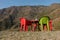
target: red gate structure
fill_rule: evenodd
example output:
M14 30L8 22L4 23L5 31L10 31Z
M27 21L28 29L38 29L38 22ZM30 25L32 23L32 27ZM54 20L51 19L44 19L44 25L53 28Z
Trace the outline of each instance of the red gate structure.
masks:
M28 27L30 25L33 26L33 28L32 31L34 31L36 29L37 26L37 24L36 24L39 21L27 20L26 18L20 18L20 31L24 30L23 31L28 31ZM34 24L33 23L34 23ZM32 25L33 24L33 25Z

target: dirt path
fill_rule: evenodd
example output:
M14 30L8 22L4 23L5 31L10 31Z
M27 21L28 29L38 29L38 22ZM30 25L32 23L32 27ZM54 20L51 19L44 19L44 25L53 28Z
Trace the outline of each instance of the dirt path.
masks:
M0 34L0 40L60 40L60 31L56 31L48 32L25 32L13 31L1 31Z

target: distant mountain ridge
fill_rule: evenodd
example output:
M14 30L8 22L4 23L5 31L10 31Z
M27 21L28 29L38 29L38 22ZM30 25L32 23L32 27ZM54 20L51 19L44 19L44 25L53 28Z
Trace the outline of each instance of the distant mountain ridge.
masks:
M58 20L57 18L60 18L60 3L53 3L55 4L51 4L50 6L42 6L44 5L38 6L14 6L6 8L0 9L0 30L7 29L9 29L13 26L18 23L19 25L19 18L23 17L27 17L26 18L31 20L32 19L38 18L38 19L42 17L43 16L48 16L52 19L54 20L57 19L55 22L59 21ZM57 23L53 23L54 28L57 29L56 27L58 27L59 29L60 25L57 24L60 23L60 21L56 24ZM8 24L8 25L7 26L7 24ZM57 25L54 25L55 24Z

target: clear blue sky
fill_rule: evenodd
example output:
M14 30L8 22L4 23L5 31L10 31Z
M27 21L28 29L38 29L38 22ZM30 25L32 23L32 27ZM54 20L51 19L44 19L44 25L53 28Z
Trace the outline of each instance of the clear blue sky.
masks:
M60 3L60 0L0 0L0 9L3 8L9 7L12 6L19 6L32 5L49 5L53 3Z

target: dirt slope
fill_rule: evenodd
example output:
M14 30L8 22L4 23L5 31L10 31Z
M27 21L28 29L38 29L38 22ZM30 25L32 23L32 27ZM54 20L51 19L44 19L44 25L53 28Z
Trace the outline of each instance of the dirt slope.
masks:
M0 34L0 40L60 40L60 31L56 31L48 32L24 32L12 31L1 31Z

